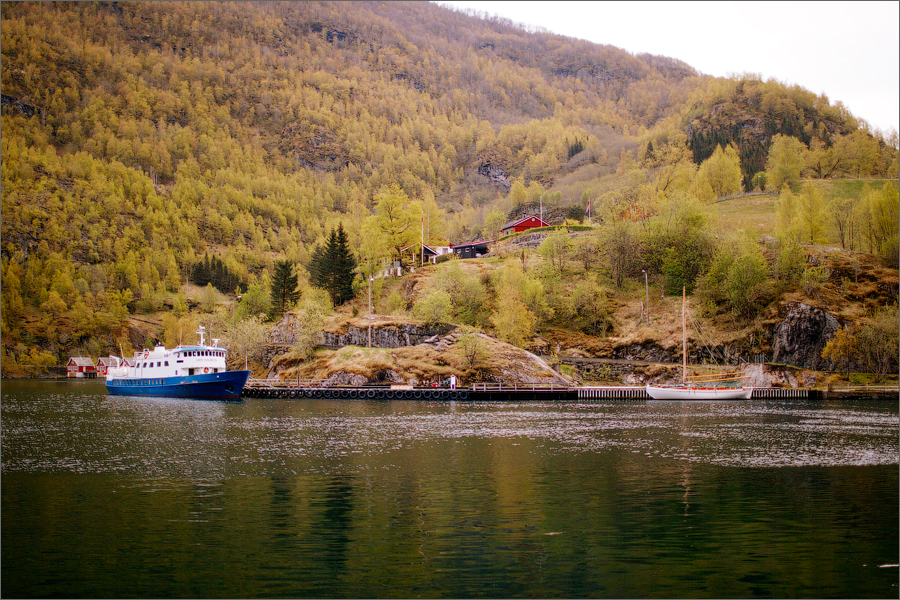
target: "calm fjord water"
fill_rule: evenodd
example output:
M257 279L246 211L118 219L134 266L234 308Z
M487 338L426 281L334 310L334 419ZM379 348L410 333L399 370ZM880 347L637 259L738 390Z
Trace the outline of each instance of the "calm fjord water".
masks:
M102 382L2 381L2 542L0 594L6 597L898 597L898 402L860 400L842 403L753 401L712 403L592 402L466 404L397 402L246 400L232 403L108 396Z

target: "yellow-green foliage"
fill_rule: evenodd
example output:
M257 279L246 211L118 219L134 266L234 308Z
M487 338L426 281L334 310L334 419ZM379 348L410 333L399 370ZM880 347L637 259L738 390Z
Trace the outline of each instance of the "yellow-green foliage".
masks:
M5 356L22 356L37 345L62 357L99 335L110 352L131 313L160 311L170 300L180 314L185 307L179 292L202 257L213 254L250 289L256 314L275 261L286 260L305 268L316 244L342 222L359 263L369 270L392 244L373 237L367 224L382 189L408 198L413 232L391 241L414 242L424 214L427 243L467 241L497 228L501 215L519 203L565 207L591 196L595 212L635 220L653 215L659 195L690 194L701 144L730 142L686 133L692 120L714 111L723 131L740 115L731 109L750 97L784 123L798 123L782 116L818 114L838 138L832 146L810 148L808 171L862 175L896 173L896 147L857 130L852 115L781 84L706 78L675 58L632 55L616 48L525 29L501 20L487 21L431 3L210 3L206 2L2 3L2 206L0 241L3 283L2 337ZM500 167L517 185L508 198L476 172L485 163ZM801 119L798 131L779 131L808 143L822 132L806 133ZM402 295L385 298L388 310L405 309ZM484 310L463 319L473 324L487 322ZM883 234L872 235L872 244L886 252ZM737 140L743 163L747 149Z

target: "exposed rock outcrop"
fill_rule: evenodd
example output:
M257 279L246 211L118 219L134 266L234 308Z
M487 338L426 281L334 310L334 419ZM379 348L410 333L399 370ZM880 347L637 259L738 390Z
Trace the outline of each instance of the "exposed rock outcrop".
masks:
M788 308L786 317L775 327L773 339L774 362L788 364L810 369L828 369L827 361L821 358L821 353L827 343L841 327L834 316L814 307L801 303L792 303Z
M442 325L421 326L408 323L372 326L372 347L381 348L396 348L421 344L436 336L443 336L456 329L454 325ZM323 342L324 346L341 347L349 345L364 347L368 345L368 328L362 328L350 325L346 332L340 333L323 332Z
M511 185L506 172L498 166L487 163L483 163L478 169L478 173L483 176L486 177L496 184L506 193L510 192Z
M458 333L453 325L424 325L398 321L386 316L377 317L372 333L372 348L367 348L368 330L361 318L331 324L331 330L323 332L324 344L335 349L320 353L313 361L301 363L291 356L286 347L292 343L293 315L287 313L275 329L268 377L315 379L330 385L408 384L415 385L443 380L455 373L461 384L488 382L511 384L542 384L571 385L572 381L557 371L539 356L482 334L477 334L477 349L473 350L471 339ZM462 342L468 349L457 346Z

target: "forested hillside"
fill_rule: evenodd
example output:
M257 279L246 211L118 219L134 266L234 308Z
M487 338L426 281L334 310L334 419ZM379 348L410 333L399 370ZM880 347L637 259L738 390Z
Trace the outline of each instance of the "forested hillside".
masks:
M365 274L420 237L419 223L427 223L426 243L443 244L495 237L506 218L538 202L580 218L590 202L594 222L627 229L686 201L703 202L759 187L800 189L801 178L897 177L897 136L871 132L842 105L798 88L748 75L728 80L706 77L675 58L639 55L428 3L336 2L77 2L69 3L2 3L2 330L4 370L12 363L47 364L78 350L97 354L130 344L122 329L130 315L187 307L181 289L215 267L222 294L247 290L241 317L258 312L245 304L269 287L276 262L290 261L306 287L312 259L338 229ZM873 230L873 212L851 198L846 247L891 255L883 232ZM666 275L661 257L681 239L674 231L635 243L661 245L655 276L696 280L712 258L689 274ZM610 278L634 276L634 265L621 272L608 252Z

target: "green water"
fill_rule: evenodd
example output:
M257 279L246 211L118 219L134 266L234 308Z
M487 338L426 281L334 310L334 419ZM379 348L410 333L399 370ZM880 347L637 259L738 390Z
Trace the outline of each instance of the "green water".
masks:
M838 403L755 401L711 403L586 402L477 404L392 402L246 400L234 403L107 396L101 382L2 382L2 539L0 594L6 597L898 597L898 403L860 400Z

